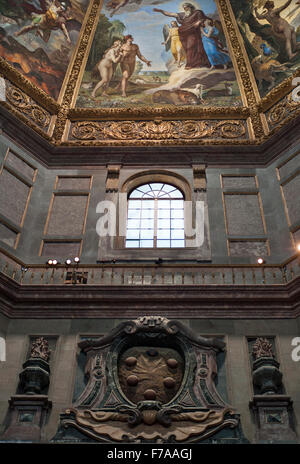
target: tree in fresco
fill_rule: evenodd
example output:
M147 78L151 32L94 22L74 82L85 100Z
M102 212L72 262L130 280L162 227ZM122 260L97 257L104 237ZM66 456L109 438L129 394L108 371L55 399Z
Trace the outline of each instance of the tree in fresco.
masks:
M249 40L247 34L245 25L248 25L251 32L262 38L262 40L267 42L279 54L276 58L281 64L289 60L287 54L285 41L281 39L273 33L272 26L269 24L261 24L258 20L255 14L254 7L259 8L263 7L266 2L263 0L254 1L244 0L231 0L231 4L239 25L241 34L244 40L245 46L251 62L259 53Z
M101 14L99 20L90 52L87 64L86 71L92 71L103 56L105 51L109 48L116 39L123 39L123 34L126 28L126 27L122 22L118 20L110 21L105 15Z

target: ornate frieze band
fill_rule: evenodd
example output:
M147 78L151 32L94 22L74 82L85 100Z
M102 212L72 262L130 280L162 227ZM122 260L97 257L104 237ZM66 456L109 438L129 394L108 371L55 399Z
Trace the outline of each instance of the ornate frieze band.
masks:
M195 120L175 121L156 120L152 121L112 121L96 122L90 121L76 122L72 125L70 133L70 140L85 141L122 141L126 142L132 140L138 142L142 140L153 141L177 141L210 139L217 140L247 140L248 136L246 121L240 120L227 120L223 121L207 120L203 121Z
M285 97L278 103L271 108L266 114L267 119L269 126L272 131L280 128L288 122L297 115L300 114L300 102L295 102L292 97L292 93L291 93Z
M31 98L25 93L17 87L10 82L9 80L5 79L5 94L6 100L1 104L7 108L30 127L38 132L42 135L48 138L47 134L51 120L51 114L46 110L39 105Z

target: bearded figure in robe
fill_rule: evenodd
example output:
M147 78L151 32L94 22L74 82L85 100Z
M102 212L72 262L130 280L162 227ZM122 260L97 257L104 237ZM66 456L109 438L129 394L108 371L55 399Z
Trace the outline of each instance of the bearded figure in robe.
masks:
M184 3L183 6L184 12L174 13L167 12L161 9L154 8L153 11L161 13L166 16L174 17L180 25L178 29L179 37L184 49L186 56L186 64L185 69L189 69L201 67L210 67L210 63L203 46L200 27L204 25L204 21L208 18L202 10L198 10L190 3Z

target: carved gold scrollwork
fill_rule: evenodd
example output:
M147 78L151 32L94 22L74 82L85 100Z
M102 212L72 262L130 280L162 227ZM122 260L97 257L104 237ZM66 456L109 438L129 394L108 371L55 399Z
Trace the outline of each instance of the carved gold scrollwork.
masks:
M78 122L74 124L71 131L72 137L78 140L140 140L144 139L148 140L193 139L198 139L214 137L224 139L238 139L246 136L246 132L245 121L228 120L226 121L202 121L189 120L185 121L146 121L140 122L132 121L110 122L90 122L88 121Z
M291 93L270 109L268 113L267 112L267 117L268 121L272 128L280 126L290 118L293 113L300 111L300 103L293 100Z
M23 92L19 89L8 83L6 94L7 101L20 112L30 119L39 127L43 129L47 129L50 123L50 115L48 112L38 105L29 97Z

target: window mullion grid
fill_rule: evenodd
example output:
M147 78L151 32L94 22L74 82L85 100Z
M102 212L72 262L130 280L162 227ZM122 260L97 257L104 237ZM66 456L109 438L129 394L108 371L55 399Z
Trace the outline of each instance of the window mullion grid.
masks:
M158 216L158 200L159 199L155 198L154 203L154 248L157 248L157 234Z

